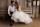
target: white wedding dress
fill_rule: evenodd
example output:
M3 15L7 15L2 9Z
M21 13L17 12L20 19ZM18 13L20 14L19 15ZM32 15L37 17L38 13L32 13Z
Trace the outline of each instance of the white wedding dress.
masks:
M15 21L15 22L22 22L26 24L28 24L32 22L32 21L31 17L27 14L21 11L15 11L12 15L11 19ZM18 21L18 20L19 20L20 21Z

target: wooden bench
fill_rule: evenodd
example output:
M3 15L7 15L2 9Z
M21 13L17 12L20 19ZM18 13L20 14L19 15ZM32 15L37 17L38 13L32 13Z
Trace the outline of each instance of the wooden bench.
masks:
M2 9L0 9L0 18L2 18L4 22L4 18L7 16L5 16L6 14L6 10Z

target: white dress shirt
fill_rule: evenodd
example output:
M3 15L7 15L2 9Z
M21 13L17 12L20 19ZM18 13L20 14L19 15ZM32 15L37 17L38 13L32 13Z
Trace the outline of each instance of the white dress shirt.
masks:
M16 10L14 5L12 8L11 4L8 8L8 13L10 16L10 11L13 12Z

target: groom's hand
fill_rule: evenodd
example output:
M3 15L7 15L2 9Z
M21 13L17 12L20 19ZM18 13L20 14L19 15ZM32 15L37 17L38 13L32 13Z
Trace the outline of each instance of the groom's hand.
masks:
M11 16L11 14L8 15Z

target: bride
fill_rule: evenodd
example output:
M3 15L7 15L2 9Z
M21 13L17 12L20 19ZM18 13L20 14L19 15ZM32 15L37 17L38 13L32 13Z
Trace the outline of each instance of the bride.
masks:
M12 15L11 19L15 21L13 22L22 22L26 24L28 24L32 22L32 21L31 17L27 14L21 11L21 6L18 5L18 2L15 2L16 9L17 9Z

